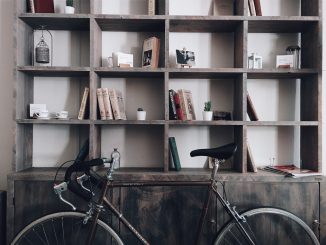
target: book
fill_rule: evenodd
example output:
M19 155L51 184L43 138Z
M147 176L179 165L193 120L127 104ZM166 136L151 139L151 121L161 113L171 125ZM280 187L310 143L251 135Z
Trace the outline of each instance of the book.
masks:
M213 15L215 16L232 15L234 14L234 1L226 0L214 0Z
M174 95L174 100L176 109L177 119L180 120L185 120L183 114L183 112L181 106L180 98L178 93L176 92Z
M193 104L192 95L191 91L189 90L183 89L179 89L178 92L180 100L181 107L183 114L184 120L196 120L196 117Z
M262 13L260 0L254 0L255 10L257 16L262 16Z
M250 96L248 92L247 93L247 113L251 121L258 121L258 117L256 111L254 107Z
M80 108L79 112L78 117L79 120L83 120L85 117L88 101L89 93L89 88L87 87L85 87L83 95L81 102Z
M249 9L251 14L251 16L256 16L256 12L255 7L254 0L248 0Z
M114 89L109 89L109 96L111 104L113 115L115 120L126 120L126 116L124 104L124 100L122 96L122 92L118 90Z
M33 0L34 2L35 13L54 13L54 4L53 0Z
M261 169L267 171L275 173L284 175L287 177L291 177L296 178L300 177L313 176L318 176L323 174L312 170L304 169L299 168L294 165L276 165L274 166L267 166L261 167Z
M109 89L107 88L102 88L102 92L103 96L104 106L106 118L106 120L111 120L113 119L113 115L110 101L109 96Z
M248 142L247 143L247 167L248 171L253 172L257 173L256 172L258 171L253 157L251 149Z
M176 120L178 119L177 115L175 102L174 100L174 96L176 93L174 90L170 89L169 92L169 120Z
M27 0L27 5L28 3L27 7L28 5L27 11L30 13L35 13L35 11L34 0Z
M155 37L152 37L145 40L144 41L143 45L142 62L142 67L146 67L157 68L158 66L159 57L160 41L159 39Z
M156 7L155 0L148 0L148 15L155 15L155 11Z
M180 159L179 158L178 151L176 143L175 137L169 137L169 146L172 157L173 163L174 163L174 167L176 171L180 171L181 169Z
M103 97L102 88L97 88L97 96L98 104L100 115L101 120L106 120L106 115L104 105L104 101Z

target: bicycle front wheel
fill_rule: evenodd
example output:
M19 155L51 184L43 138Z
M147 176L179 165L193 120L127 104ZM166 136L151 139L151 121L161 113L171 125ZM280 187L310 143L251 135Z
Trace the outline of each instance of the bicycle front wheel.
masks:
M86 214L77 212L61 212L52 214L40 218L31 223L22 230L14 239L11 244L14 245L29 245L44 244L49 245L56 244L65 245L63 244L76 245L84 244L87 238L89 229L91 222L89 221L86 225L82 223ZM114 245L123 245L123 243L114 230L101 220L97 220L97 224L96 233L93 244Z
M287 211L275 208L257 208L243 213L242 215L245 217L246 221L241 223L255 244L260 245L272 245L276 244L289 245L295 245L299 244L312 245L319 244L319 242L315 235L308 225L295 215ZM222 229L214 243L216 245L226 245L249 244L240 232L238 225L232 220Z

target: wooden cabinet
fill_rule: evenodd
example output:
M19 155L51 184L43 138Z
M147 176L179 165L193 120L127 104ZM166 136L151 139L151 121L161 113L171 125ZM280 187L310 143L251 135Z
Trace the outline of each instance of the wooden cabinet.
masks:
M152 187L116 188L109 196L127 219L153 244L189 244L195 238L196 225L198 221L207 190L205 186L186 186L182 187L158 186ZM229 202L236 207L238 211L244 211L252 208L266 206L275 206L290 211L305 221L322 240L324 239L325 207L323 182L321 178L310 178L298 179L284 178L274 174L263 174L259 175L234 173L235 174L222 174L218 177L224 185ZM42 170L24 171L19 174L14 174L9 177L10 191L8 195L8 240L31 221L43 215L62 210L71 210L68 206L59 201L52 190L52 183L53 173L48 170ZM215 238L216 232L230 219L224 211L218 200L213 197L210 204L207 216L204 222L203 233L201 239L201 244L208 244ZM167 174L159 178L162 181L199 181L206 180L209 175L203 172L195 174L188 171L187 175L179 174ZM122 238L126 243L137 244L136 240L126 228L111 216L111 212L103 212L103 218L120 232ZM116 178L123 180L150 180L157 179L157 173L149 172L145 174L137 174L132 177L127 173L117 174ZM76 205L78 210L87 210L87 205L72 193L64 193L65 197ZM322 224L320 231L316 221ZM61 172L58 178L62 178ZM221 192L223 187L219 187Z

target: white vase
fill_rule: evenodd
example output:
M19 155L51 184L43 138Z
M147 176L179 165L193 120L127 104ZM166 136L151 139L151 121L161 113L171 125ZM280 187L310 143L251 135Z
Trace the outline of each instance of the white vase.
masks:
M68 14L74 14L75 12L75 8L70 6L65 6L65 13Z
M214 111L203 111L203 120L206 121L211 121L212 120L213 112Z
M146 120L146 111L137 111L137 120Z

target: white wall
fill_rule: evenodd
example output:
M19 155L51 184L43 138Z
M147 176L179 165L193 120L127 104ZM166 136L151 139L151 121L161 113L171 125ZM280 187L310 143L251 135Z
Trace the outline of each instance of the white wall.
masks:
M13 62L13 0L0 0L0 71L1 79L0 102L0 110L3 115L0 124L0 154L1 158L0 163L0 189L7 189L6 178L7 174L11 171L12 152L13 140L13 112L12 114L13 108L13 71L14 67ZM272 5L268 4L270 0L262 0L263 9L268 9L270 15L286 14L291 15L296 15L298 8L293 8L293 4L297 0L277 1L273 1ZM326 152L325 121L326 112L325 114L325 95L323 97L323 156ZM205 4L201 4L201 14L210 14L211 8L209 1L205 1ZM196 137L201 134L206 134L209 132L205 127L197 131L193 131L188 134ZM170 133L184 135L189 133L188 129L182 130L177 129L177 130L172 129ZM118 6L113 8L123 8L126 13L130 11L123 2L120 7ZM135 14L142 13L142 8L132 8ZM183 5L182 3L189 5L189 1L177 2L181 5L179 9L181 10ZM140 6L144 4L145 0L138 0L136 5ZM173 38L177 41L173 41L171 45L178 43L178 38L176 34ZM207 134L203 143L201 141L200 144L207 144L206 140L210 140ZM198 146L198 141L196 144L187 146L189 149ZM295 134L290 130L285 133L290 135ZM172 82L171 86L177 86L177 82ZM323 64L323 72L326 68L325 61ZM325 48L322 55L326 58ZM63 129L63 136L67 133L65 129ZM171 1L171 6L178 1ZM326 7L324 3L323 9L325 14ZM325 94L325 86L323 86L323 94ZM115 4L119 1L110 0ZM268 64L269 60L265 60L266 64ZM274 82L276 87L278 82ZM276 132L271 132L272 136ZM147 141L151 144L151 139ZM177 10L176 12L172 14L178 14ZM257 152L262 149L256 149ZM197 2L200 0L192 0ZM289 5L291 6L290 8L286 7ZM190 15L194 13L186 13ZM324 23L324 31L326 25ZM64 82L61 86L65 86ZM73 129L71 133L75 133ZM188 166L192 166L190 162ZM107 5L103 4L104 8ZM56 111L58 108L54 108ZM198 108L197 112L200 112ZM326 167L324 167L326 173ZM108 13L110 8L108 8ZM258 132L253 132L254 134ZM104 2L108 3L109 1Z

